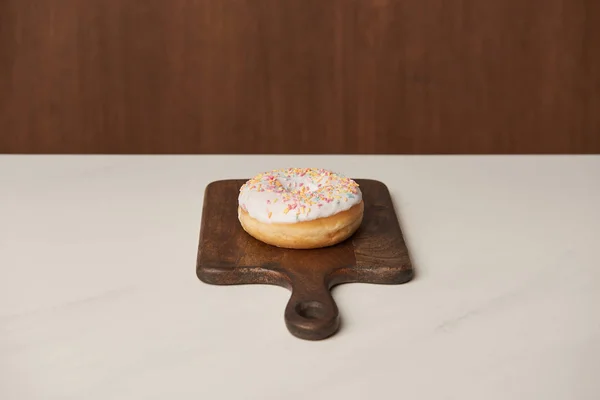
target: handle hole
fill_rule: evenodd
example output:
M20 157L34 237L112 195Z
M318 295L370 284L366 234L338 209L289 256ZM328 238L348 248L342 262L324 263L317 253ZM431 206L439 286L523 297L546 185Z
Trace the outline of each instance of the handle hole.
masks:
M306 301L297 303L295 309L298 315L306 319L323 319L326 313L323 304L317 301Z

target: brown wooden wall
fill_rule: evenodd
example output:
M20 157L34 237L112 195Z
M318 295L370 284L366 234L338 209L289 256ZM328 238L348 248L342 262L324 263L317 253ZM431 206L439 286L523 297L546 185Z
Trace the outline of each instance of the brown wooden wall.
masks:
M0 0L0 152L35 153L600 153L600 0L23 0Z

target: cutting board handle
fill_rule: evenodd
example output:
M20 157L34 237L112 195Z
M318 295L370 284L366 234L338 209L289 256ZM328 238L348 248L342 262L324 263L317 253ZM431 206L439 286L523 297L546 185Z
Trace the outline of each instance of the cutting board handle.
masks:
M295 336L302 339L311 340L319 340L324 339L334 334L338 329L340 324L339 311L327 285L321 278L314 281L303 279L301 280L293 280L292 285L292 294L285 311L285 320L288 330Z

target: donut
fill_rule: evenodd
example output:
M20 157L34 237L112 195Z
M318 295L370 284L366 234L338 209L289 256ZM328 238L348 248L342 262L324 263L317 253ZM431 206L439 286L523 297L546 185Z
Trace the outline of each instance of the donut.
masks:
M244 231L256 239L273 246L292 249L315 249L334 245L348 239L359 227L363 218L364 205L359 185L353 180L336 173L324 169L308 168L289 168L274 170L259 174L246 182L241 186L238 199L238 218Z

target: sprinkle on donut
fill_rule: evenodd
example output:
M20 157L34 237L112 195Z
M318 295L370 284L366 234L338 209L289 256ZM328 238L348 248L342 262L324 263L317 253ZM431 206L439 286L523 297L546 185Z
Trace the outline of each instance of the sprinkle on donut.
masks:
M274 170L259 174L242 185L238 201L241 209L249 213L251 217L264 222L271 222L290 223L326 217L348 209L362 201L362 194L356 182L339 174L324 169L308 168L291 168Z

